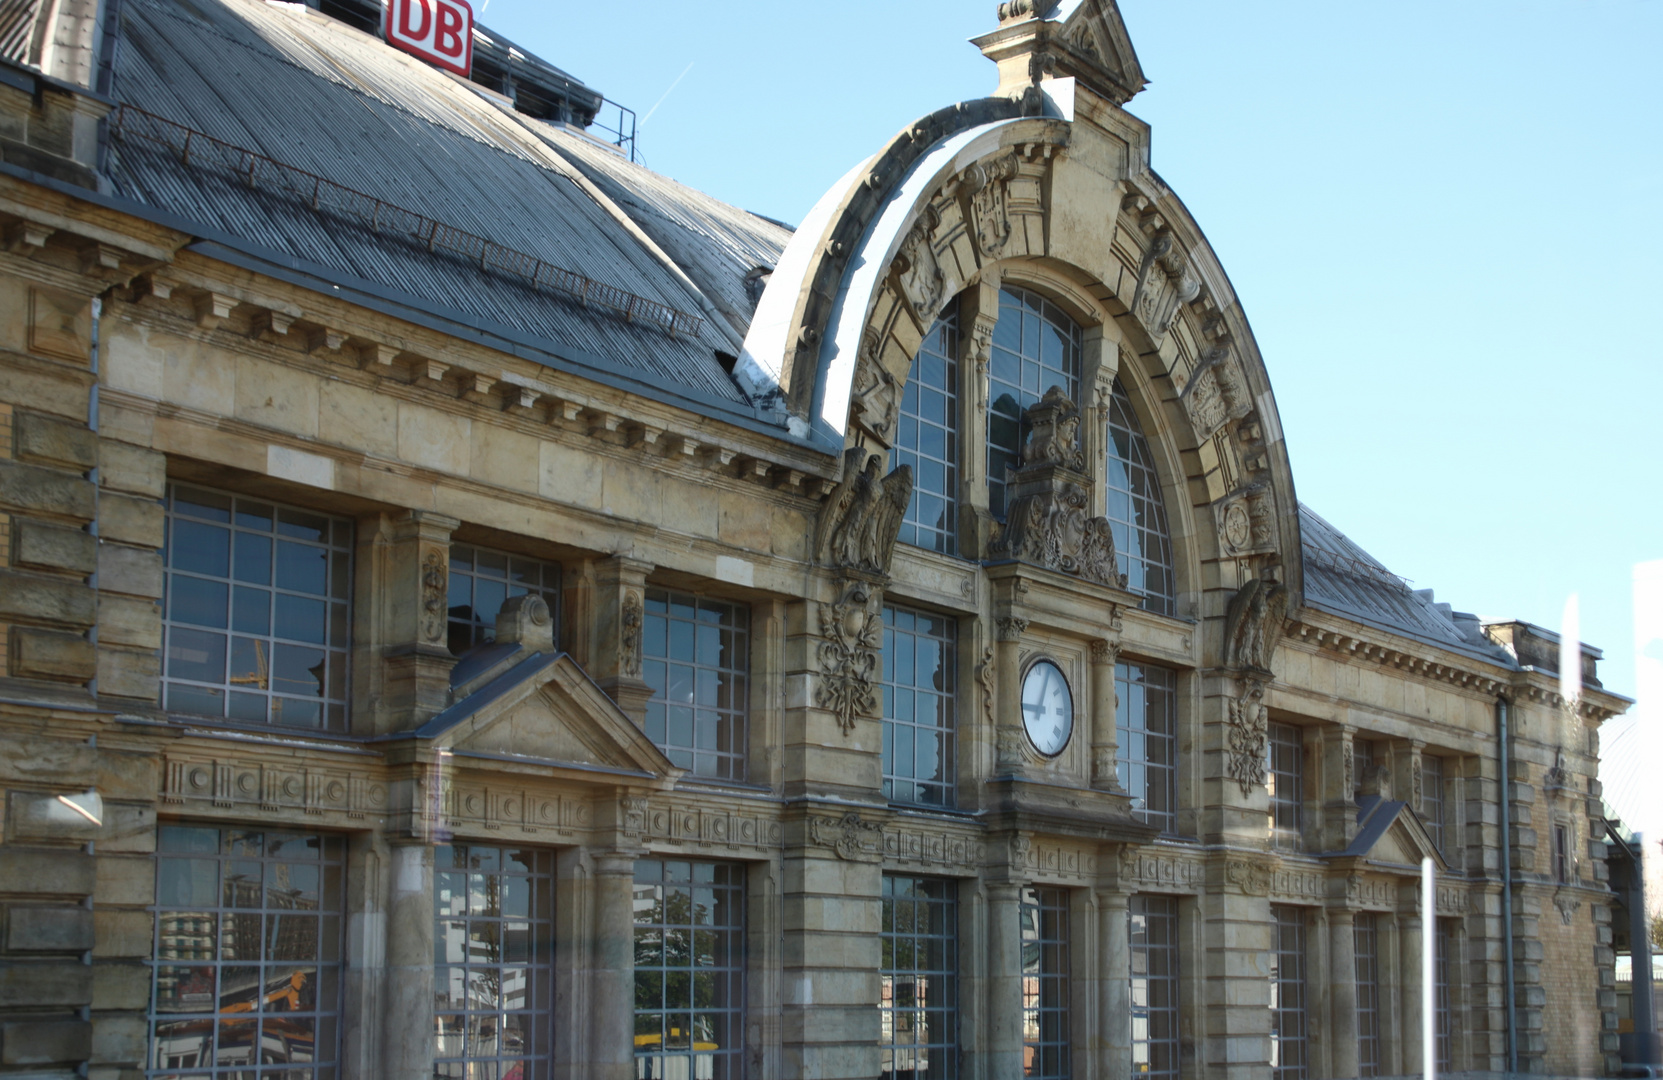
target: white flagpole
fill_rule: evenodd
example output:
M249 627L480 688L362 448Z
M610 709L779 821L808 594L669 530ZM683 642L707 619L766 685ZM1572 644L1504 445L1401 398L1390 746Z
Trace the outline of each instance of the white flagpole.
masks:
M1435 1080L1435 1030L1436 1008L1435 957L1436 932L1435 881L1434 861L1430 855L1422 860L1421 905L1423 914L1422 929L1423 944L1421 962L1423 991L1422 996L1422 1046L1425 1080Z

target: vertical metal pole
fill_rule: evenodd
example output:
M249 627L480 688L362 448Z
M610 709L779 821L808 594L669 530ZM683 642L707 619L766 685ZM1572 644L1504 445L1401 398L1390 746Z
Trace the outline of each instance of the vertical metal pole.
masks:
M1502 917L1503 921L1505 973L1504 996L1506 1024L1507 1072L1518 1072L1515 990L1514 982L1512 874L1510 844L1512 832L1510 802L1509 721L1508 701L1500 697L1497 704L1500 781L1500 846L1502 881Z
M1429 855L1423 858L1421 870L1422 944L1421 969L1422 991L1422 1051L1425 1080L1434 1080L1436 1070L1435 1051L1436 992L1435 949L1436 937L1435 874L1434 861Z

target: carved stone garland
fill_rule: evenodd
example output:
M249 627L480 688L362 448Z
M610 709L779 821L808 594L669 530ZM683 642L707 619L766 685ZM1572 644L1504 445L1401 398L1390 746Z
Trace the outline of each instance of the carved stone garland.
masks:
M640 677L642 670L642 630L644 614L642 595L638 592L630 589L623 600L620 617L622 654L621 659L622 674L629 677Z
M1245 680L1246 688L1241 697L1228 701L1228 770L1231 777L1239 783L1243 796L1251 795L1254 789L1265 783L1267 731L1266 711L1262 701L1266 688L1262 679L1250 678Z
M423 642L438 643L443 641L446 626L448 573L446 556L439 548L429 548L424 555L421 567L421 604L422 610L420 631Z
M1275 677L1270 665L1286 619L1287 591L1284 586L1256 577L1244 584L1232 599L1227 616L1224 665L1237 673L1241 688L1239 696L1227 702L1228 751L1227 772L1239 784L1244 797L1265 783L1268 718L1263 700L1270 681Z

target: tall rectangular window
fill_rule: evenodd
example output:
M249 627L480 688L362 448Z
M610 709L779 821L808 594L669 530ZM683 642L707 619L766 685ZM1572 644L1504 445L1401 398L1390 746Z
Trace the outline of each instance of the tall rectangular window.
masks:
M342 844L338 837L286 831L163 825L157 829L156 899L147 1077L244 1078L255 1074L309 1080L334 1078L339 1061L343 924Z
M1008 286L1000 291L1000 308L991 343L987 424L987 480L990 512L1001 521L1006 513L1007 470L1018 466L1023 438L1023 413L1053 386L1059 386L1069 399L1079 404L1082 335L1079 327L1059 306L1028 290Z
M880 1042L880 1076L897 1080L953 1080L958 1076L957 945L956 883L946 879L885 875L883 882L881 937Z
M1178 901L1171 897L1133 895L1129 904L1130 984L1132 1035L1132 1071L1135 1076L1176 1080L1179 1074L1178 1024Z
M1451 920L1438 918L1435 922L1435 1057L1436 1073L1447 1074L1453 1070L1453 1013L1451 1004L1450 973L1454 935L1451 929Z
M1023 889L1020 910L1020 928L1023 970L1023 1001L1024 1077L1033 1080L1067 1080L1070 1074L1069 980L1070 976L1068 891L1060 888L1028 887Z
M454 656L482 643L494 640L496 618L507 599L530 593L539 595L548 603L554 626L559 627L560 567L556 564L468 545L453 544L451 548L447 596L448 616L448 646Z
M1556 882L1569 884L1572 880L1574 871L1571 850L1571 829L1565 824L1555 824L1552 831L1553 843L1553 875Z
M887 800L947 807L954 804L956 701L956 625L951 618L885 605L883 651L883 791Z
M1421 814L1423 822L1434 844L1441 852L1444 848L1445 833L1444 776L1444 759L1426 754L1422 759L1422 799Z
M1308 1080L1308 1006L1306 978L1307 937L1305 913L1301 908L1272 904L1273 934L1271 961L1271 1063L1273 1080Z
M1167 668L1125 661L1116 665L1117 713L1117 771L1120 784L1131 795L1133 809L1147 823L1159 826L1165 834L1177 832L1176 674Z
M1359 1067L1361 1076L1374 1077L1380 1074L1381 1053L1380 1026L1379 942L1377 917L1370 913L1357 913L1354 922L1354 947Z
M437 847L434 856L435 912L434 1010L436 1036L434 1078L508 1077L547 1080L552 1070L553 934L554 875L552 851L456 843Z
M896 443L890 457L890 468L908 464L913 469L914 489L898 536L901 542L948 554L956 554L958 490L959 433L958 318L955 302L929 331L913 361L898 413Z
M651 588L646 594L643 633L643 676L654 692L646 711L646 734L675 765L702 777L744 780L748 713L749 613L744 606L697 596Z
M735 864L665 860L638 860L635 869L634 902L635 1055L637 1077L653 1080L740 1080L744 1075L745 936L743 867Z
M349 667L352 523L348 520L177 483L168 487L166 510L164 627L166 636L163 688L168 711L246 722L338 731L345 730Z
M1302 831L1303 775L1304 751L1302 730L1294 725L1271 722L1268 726L1268 756L1267 785L1270 803L1269 821L1273 846L1282 850L1296 851L1300 848Z
M1372 771L1376 765L1381 763L1378 759L1378 747L1374 741L1355 737L1353 741L1355 763L1354 782L1354 798L1360 798L1363 792L1364 785L1373 779Z

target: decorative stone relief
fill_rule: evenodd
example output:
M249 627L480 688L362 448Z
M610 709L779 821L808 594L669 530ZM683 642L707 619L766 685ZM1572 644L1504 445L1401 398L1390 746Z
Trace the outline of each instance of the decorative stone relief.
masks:
M976 163L966 170L961 179L961 190L969 193L971 213L974 222L977 247L981 254L990 258L997 257L1009 241L1012 229L1008 206L1008 182L1018 173L1018 160L1014 151L988 163Z
M1199 442L1209 439L1229 421L1244 418L1252 409L1252 401L1242 376L1232 359L1228 347L1216 346L1207 350L1194 370L1180 396Z
M920 324L927 328L933 322L943 303L945 292L944 276L932 245L932 235L939 219L934 209L927 206L902 244L894 263L902 292Z
M440 779L441 826L452 831L470 826L492 831L513 827L526 834L536 834L544 831L571 832L586 828L592 823L592 812L587 803L556 796L545 796L520 789L455 782L451 776Z
M420 632L424 643L440 643L444 641L447 621L447 611L448 567L445 553L437 547L430 547L423 553L420 578L421 590L421 613Z
M821 674L816 689L816 704L835 713L844 735L852 732L858 716L875 714L879 705L873 684L883 632L879 591L868 584L857 581L849 584L842 598L835 603L819 605L821 640L818 647Z
M777 849L783 844L783 829L778 821L760 815L735 813L719 808L708 808L682 803L671 805L638 797L627 797L620 801L624 811L624 831L626 836L651 843L681 846L690 844L765 849Z
M1280 899L1307 900L1322 900L1326 895L1325 876L1319 871L1286 868L1278 868L1271 873L1270 894Z
M621 606L620 621L621 668L624 675L630 677L640 677L642 670L642 630L644 614L642 594L632 589L626 592Z
M927 832L890 827L883 830L883 854L886 859L931 865L975 869L981 866L986 857L986 845L975 837L953 833Z
M1267 726L1265 708L1262 702L1266 687L1260 679L1246 680L1246 688L1241 696L1228 702L1228 774L1239 783L1244 798L1265 782Z
M884 458L857 446L845 452L844 477L821 507L816 533L815 551L821 563L835 568L874 575L887 575L895 542L912 493L913 479L911 467L903 464L884 477L878 475Z
M1246 895L1263 896L1268 894L1270 887L1270 873L1263 867L1247 861L1234 860L1226 863L1225 870L1225 878L1227 883Z
M1079 411L1058 385L1047 389L1041 400L1025 412L1028 430L1021 453L1022 466L1060 465L1081 473L1086 469L1085 456L1079 445L1078 432L1080 421Z
M252 761L187 758L167 756L159 801L171 804L204 802L221 809L242 808L248 812L271 813L297 810L314 815L337 811L353 819L361 819L370 813L386 813L390 805L388 785L343 771L298 767L287 769Z
M901 392L901 387L880 361L880 339L876 331L869 328L863 334L860 358L855 377L851 405L851 420L886 448L891 446Z
M1276 551L1274 522L1275 512L1274 496L1268 483L1261 481L1232 492L1213 503L1213 512L1223 554L1229 557L1239 557Z
M1354 759L1353 746L1350 738L1346 738L1342 745L1342 786L1343 796L1347 801L1351 800L1355 786Z
M1195 299L1200 292L1200 281L1194 274L1170 230L1161 227L1156 233L1143 258L1132 308L1134 313L1149 334L1158 342L1166 334L1178 312L1180 305Z
M1421 757L1417 752L1411 759L1411 772L1412 806L1418 812L1422 812L1424 807L1423 796L1423 770Z
M1120 867L1119 886L1124 887L1133 886L1140 890L1169 891L1199 891L1204 887L1205 869L1202 863L1188 859L1156 854L1122 846L1119 857Z
M996 640L1004 642L1018 642L1030 623L1027 619L1007 616L996 618Z
M847 812L839 819L810 817L808 821L811 842L820 846L832 848L841 859L852 861L872 861L881 857L884 839L882 826L875 822L864 822L856 812Z
M1252 578L1240 588L1229 605L1223 664L1228 668L1270 675L1274 651L1281 638L1285 621L1288 596L1286 587L1257 578Z
M980 692L983 715L989 724L995 723L995 668L994 649L990 645L984 649L982 658L977 667L976 676Z

